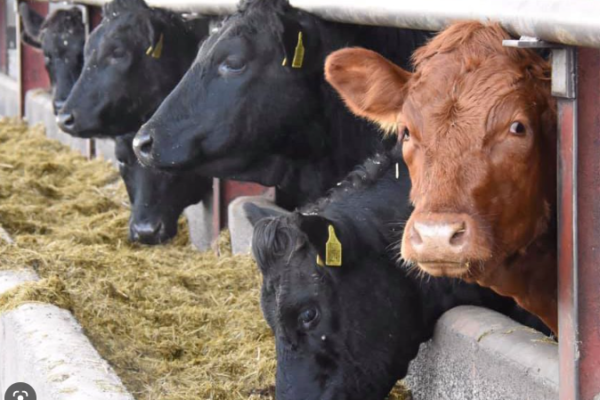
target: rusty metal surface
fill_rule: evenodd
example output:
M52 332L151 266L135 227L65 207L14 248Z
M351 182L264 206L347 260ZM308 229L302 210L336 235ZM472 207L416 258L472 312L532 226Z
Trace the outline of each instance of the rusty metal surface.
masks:
M560 400L597 400L600 396L600 106L600 50L582 48L577 50L577 100L559 100L560 131L559 150L559 286L560 368Z
M600 50L581 48L578 52L578 101L577 116L578 120L577 183L577 234L578 272L577 289L579 320L579 384L581 400L595 400L600 397Z
M560 338L559 345L560 367L560 400L576 400L576 374L578 365L576 344L578 340L578 321L574 283L576 262L573 251L574 245L574 203L573 199L574 189L574 173L575 155L574 151L575 127L574 115L576 106L576 100L561 99L558 103L559 121L558 160L558 227L559 231L558 242L559 278L558 282L559 310L559 326Z

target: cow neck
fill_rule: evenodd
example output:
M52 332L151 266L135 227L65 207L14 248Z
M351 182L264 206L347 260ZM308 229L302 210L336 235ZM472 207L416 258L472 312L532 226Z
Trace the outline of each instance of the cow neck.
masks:
M310 122L292 134L284 152L289 157L285 173L281 175L282 179L278 186L282 191L299 200L296 205L304 204L319 198L340 181L356 166L377 152L384 149L378 128L366 121L357 119L347 108L333 88L326 82L322 73L326 56L338 48L350 45L359 45L357 38L364 28L322 21L317 19L315 24L322 42L321 64L311 80L318 97L318 114L314 114ZM297 138L302 138L307 151L299 158L297 152Z
M407 66L412 50L418 46L424 38L424 34L390 28L358 26L329 22L316 19L315 24L322 46L321 64L314 76L308 83L314 85L318 98L317 114L312 117L310 122L301 127L290 127L289 140L280 149L278 156L268 161L263 160L250 174L254 176L266 173L271 184L277 186L289 200L285 202L291 208L313 201L325 194L328 189L336 185L340 181L356 166L371 156L387 147L383 142L380 130L374 125L364 120L356 118L347 108L333 88L326 82L322 73L326 56L340 48L352 46L365 46L381 52L400 65ZM299 148L305 149L299 154Z
M489 287L501 295L512 297L521 307L536 315L558 336L557 291L557 239L556 206L552 205L552 217L547 231L538 237L525 248L505 258L499 268L492 268L492 273L483 277L478 277L474 280L480 285Z

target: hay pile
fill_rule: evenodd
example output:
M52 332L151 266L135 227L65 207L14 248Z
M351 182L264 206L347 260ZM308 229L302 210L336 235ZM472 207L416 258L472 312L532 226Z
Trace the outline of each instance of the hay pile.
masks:
M260 276L250 256L222 255L218 259L212 252L198 253L187 244L187 232L182 232L172 244L159 247L145 247L127 243L128 212L125 192L115 171L103 161L88 161L61 145L44 137L42 127L30 128L16 120L0 119L0 225L14 239L14 245L0 238L0 269L34 268L43 279L39 282L25 285L0 297L0 312L26 302L37 301L49 302L72 311L101 355L111 363L129 390L139 399L271 399L274 381L275 359L273 338L259 310ZM404 397L399 390L392 398L399 399Z

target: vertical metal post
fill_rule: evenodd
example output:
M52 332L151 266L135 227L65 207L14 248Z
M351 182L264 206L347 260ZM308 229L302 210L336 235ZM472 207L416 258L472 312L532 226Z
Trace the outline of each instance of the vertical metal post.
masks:
M7 5L5 0L0 0L0 73L7 74L8 65L7 60L8 60L7 47L7 22L6 17L7 11L6 9Z
M228 223L228 206L235 198L243 196L257 196L262 195L274 201L275 195L275 190L270 188L253 183L219 179L215 178L213 182L213 239L217 238L221 230L227 227Z
M560 400L600 400L600 107L600 50L581 48L576 51L577 99L559 99L559 280L560 374Z
M576 400L579 363L578 351L579 330L576 281L577 277L577 253L575 252L576 212L577 181L575 175L577 159L577 98L559 97L558 102L558 246L559 275L558 286L559 330L560 334L559 347L560 371L560 400ZM576 55L576 49L568 49L571 54L574 63Z

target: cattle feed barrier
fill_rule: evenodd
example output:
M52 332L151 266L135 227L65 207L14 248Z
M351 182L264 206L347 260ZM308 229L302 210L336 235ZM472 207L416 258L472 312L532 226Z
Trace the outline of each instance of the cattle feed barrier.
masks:
M34 388L38 399L69 400L134 400L110 366L96 351L71 313L54 305L37 303L20 305L14 309L0 314L0 392L3 396L9 386L16 382L26 382ZM40 279L33 270L15 270L13 271L0 271L0 295L27 283L32 283Z
M380 0L290 0L291 4L327 19L342 22L393 26L416 29L438 30L456 20L473 19L498 22L516 37L529 36L566 45L562 67L564 81L571 78L572 91L558 97L559 148L558 167L559 282L560 370L560 400L600 400L600 320L598 316L600 277L597 267L600 263L600 252L597 243L600 232L600 204L597 200L600 195L600 143L598 139L600 130L600 34L600 0L457 0L450 2L443 0L423 0L416 2ZM179 11L191 11L217 15L229 14L236 10L237 0L147 0L150 5L168 8ZM109 0L82 0L74 2L91 6L100 6ZM218 193L227 191L217 184L215 210L222 210ZM23 70L28 72L32 62L25 53ZM26 89L45 86L36 81L26 85ZM29 3L43 8L43 0ZM215 231L221 228L220 219L216 218ZM98 9L91 7L93 16L99 16Z
M475 1L467 0L423 0L414 2L382 0L290 0L291 4L326 19L341 22L399 27L404 28L438 31L455 21L470 19L485 21L497 21L508 31L517 36L532 36L551 42L573 45L600 48L600 2L588 0L479 0ZM229 14L236 10L237 0L147 0L148 4L180 11L194 11L209 14ZM107 0L82 0L77 3L100 6L108 2Z

